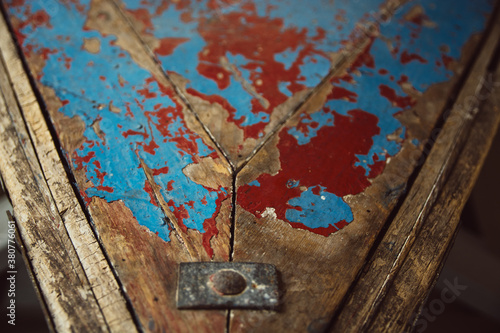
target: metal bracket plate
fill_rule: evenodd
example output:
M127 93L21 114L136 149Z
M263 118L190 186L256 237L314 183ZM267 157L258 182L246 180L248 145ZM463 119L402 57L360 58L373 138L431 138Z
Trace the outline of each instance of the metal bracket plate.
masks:
M183 309L275 309L279 302L278 279L276 268L270 264L257 263L215 262L206 262L202 263L180 263L179 278L177 292L177 307Z

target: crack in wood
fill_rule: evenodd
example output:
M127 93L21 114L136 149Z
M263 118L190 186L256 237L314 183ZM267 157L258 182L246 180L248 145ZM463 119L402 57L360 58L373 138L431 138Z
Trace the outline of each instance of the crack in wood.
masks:
M395 208L393 218L388 219L391 223L383 234L379 235L379 241L374 245L372 254L366 264L362 274L352 284L352 289L346 296L346 305L341 308L341 312L333 316L330 325L330 329L343 331L347 330L345 317L362 316L357 327L362 330L366 329L374 320L377 310L404 263L416 240L418 235L450 173L472 126L476 115L482 102L476 97L486 89L484 77L491 74L491 70L498 60L495 56L499 53L500 45L497 38L500 33L500 4L498 4L490 18L490 22L473 58L464 72L456 89L457 99L448 99L449 108L445 106L444 110L450 110L449 114L443 115L440 121L434 127L440 130L436 141L431 143L429 156L425 157L425 163L414 171L412 179L408 180L409 190L406 196L400 199L400 205ZM383 245L389 242L393 244L389 250ZM362 281L370 281L370 287L366 286ZM367 288L370 288L370 296L365 293ZM359 303L358 307L354 310L353 303ZM394 258L387 261L387 257ZM405 235L403 240L400 235ZM355 296L359 299L354 301ZM379 260L385 258L384 262Z
M104 0L106 1L110 1L111 3L120 15L122 19L126 21L129 27L134 33L137 40L149 57L154 63L156 67L162 75L163 78L167 80L170 86L171 86L182 101L184 103L208 136L218 151L223 157L229 165L232 171L234 170L234 166L227 153L223 147L222 148L208 128L200 119L198 114L194 110L192 106L176 84L173 81L158 61L153 52L149 46L143 39L138 31L134 25L128 17L123 11L121 7L116 0Z
M188 111L192 114L215 146L217 151L229 165L231 182L231 202L229 244L229 261L233 260L235 250L234 245L237 199L237 183L242 171L256 155L272 141L294 116L304 111L304 107L316 97L329 82L332 78L339 74L359 53L363 46L369 39L370 34L374 31L373 25L366 28L366 33L361 40L357 40L353 50L343 52L335 61L328 73L321 82L305 95L297 106L292 109L274 125L261 142L256 145L240 165L235 165L207 125L202 120L181 89L168 74L164 72L162 66L155 57L151 48L141 36L116 0L109 0L134 31L143 49L155 66L155 73L160 72L164 82L169 82L177 95L187 107ZM200 257L188 234L183 232L183 227L170 209L161 192L161 186L156 183L152 171L140 157L137 153L142 168L153 193L153 197L156 203L161 209L165 217L162 218L162 225L168 225L193 259ZM422 209L417 217L417 222L410 231L402 245L403 251L399 253L389 270L389 274L383 284L381 290L390 283L389 276L397 273L399 262L404 260L405 256L404 250L411 247L413 239L419 229L418 222L426 217ZM453 160L448 154L437 174L437 181L430 190L430 194L424 202L424 208L432 205L434 197L439 190L442 182ZM386 13L392 14L396 9L408 1L387 1L389 9L385 8L380 11L380 17L384 16L386 20L390 18ZM453 138L456 142L451 146L450 151L458 147L457 139L462 137L461 133L465 132L463 125ZM232 321L231 312L227 311L226 331L230 330ZM400 193L399 188L394 188L390 194L396 198ZM237 69L233 64L228 64L233 73L237 78ZM473 108L466 113L471 119L474 115ZM395 242L390 242L391 246L386 250L394 250ZM68 209L64 209L60 214L62 218L66 213ZM365 325L370 322L366 318ZM46 181L51 179L48 175ZM377 298L383 294L378 293ZM98 126L95 133L99 132ZM374 311L373 307L368 310ZM375 242L374 247L379 243Z
M17 214L22 215L22 221L18 225L18 231L21 239L27 247L24 253L30 259L29 264L35 259L38 265L32 265L35 270L43 273L37 275L37 284L41 289L48 308L50 308L54 326L60 328L71 324L73 330L98 324L91 310L80 311L79 308L92 305L92 299L95 298L99 311L104 319L107 330L128 331L132 332L136 330L132 311L127 306L119 280L111 273L110 264L103 255L101 245L97 240L81 207L66 174L59 150L55 148L56 139L52 134L46 122L47 118L40 106L43 105L34 91L17 49L11 38L11 33L3 17L5 9L1 5L2 14L0 21L0 28L2 32L0 40L1 58L8 66L2 66L2 74L4 78L0 82L9 86L2 87L2 95L7 96L9 105L9 114L14 122L21 146L32 171L38 177L33 177L41 191L40 197L46 198L49 214L45 216L43 211L37 212L31 209L36 200L28 204L30 208L29 212L24 211L25 201L29 200L24 194L12 189L13 183L9 178L9 191L13 196L11 201ZM70 273L57 273L68 268L64 265L55 266L57 262L69 256L71 262L75 256L79 259L76 267L72 264L76 273L81 266L83 275L78 286L90 285L90 293L84 302L78 301L78 297L85 297L85 291L75 288L76 284L64 290L64 284L71 281ZM38 239L45 231L52 233L48 226L57 222L56 233L68 253L59 258L54 254L60 246L56 244L47 252L38 257L35 252L47 245L47 239ZM64 277L61 287L61 291L54 300L54 295L47 291L47 281L42 278L45 273L43 263L45 254L52 256L49 271L53 278L59 274ZM24 222L26 216L39 213L43 215L37 221L45 220L47 224L39 230L39 223L31 227ZM74 310L59 307L57 311L52 310L60 302L74 302L71 308L81 312L65 321L64 316ZM26 175L19 168L19 172L25 182ZM76 292L79 296L73 297L70 292ZM81 314L85 314L85 318L80 321ZM16 163L23 163L22 159Z
M148 182L153 192L154 198L156 202L160 207L165 216L164 222L171 226L172 230L188 252L192 258L198 258L199 254L198 253L191 243L188 236L184 234L175 216L169 207L160 191L161 187L155 182L152 170L147 166L143 159L139 157L137 152L137 156L140 162L140 165L144 172L146 176Z

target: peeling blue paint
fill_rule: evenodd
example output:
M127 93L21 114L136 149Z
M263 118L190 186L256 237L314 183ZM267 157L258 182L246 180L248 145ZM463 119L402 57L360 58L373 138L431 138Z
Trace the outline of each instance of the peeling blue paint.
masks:
M117 40L114 36L103 37L97 32L83 30L86 18L77 11L71 3L60 7L57 13L50 20L51 28L41 27L33 29L29 26L19 31L27 36L23 45L38 45L33 52L39 51L42 47L58 51L48 55L40 82L54 89L58 98L66 104L58 111L69 117L80 117L87 127L84 134L86 141L76 152L79 158L90 157L81 166L73 156L68 156L74 168L85 167L87 179L93 184L85 191L88 197L100 197L109 202L122 200L140 224L145 226L165 240L169 240L168 226L163 222L164 215L144 189L146 177L140 166L139 157L152 169L168 168L168 174L159 174L154 177L166 201L173 200L175 207L183 206L190 216L181 221L189 228L204 232L203 222L214 215L217 209L216 201L220 193L228 193L224 191L208 189L194 182L184 175L182 168L194 162L192 153L178 144L179 138L194 142L199 157L215 153L197 135L188 130L181 115L172 113L177 106L171 98L163 93L155 81L151 81L151 74L136 64L129 55L113 43ZM98 55L83 50L83 38L99 38L101 46ZM164 124L153 114L158 108L173 109L168 120L170 124ZM27 20L23 8L11 8L9 12L21 20ZM92 126L100 118L99 126L104 134L104 140L98 136ZM34 2L29 5L32 11L43 10L43 2ZM72 61L69 70L60 58L63 53ZM140 93L140 89L147 89L153 97L146 98ZM110 102L122 112L116 113L109 111ZM157 128L165 125L168 129L165 137ZM157 148L145 150L145 145L151 144L155 140ZM127 82L121 87L119 75ZM127 136L128 130L137 132ZM89 1L81 1L86 7ZM171 189L167 190L172 181Z
M319 194L315 194L310 190L304 191L299 197L289 200L288 204L294 207L286 211L286 216L289 221L301 223L310 228L328 227L330 225L335 226L335 223L342 221L350 223L353 219L353 215L350 207L342 199L331 193L324 191L325 187L321 187L321 190Z

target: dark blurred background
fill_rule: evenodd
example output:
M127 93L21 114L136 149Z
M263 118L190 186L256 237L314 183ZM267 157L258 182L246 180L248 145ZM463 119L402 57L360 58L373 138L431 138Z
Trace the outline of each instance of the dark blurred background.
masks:
M496 138L471 196L462 214L462 219L459 232L435 287L430 294L424 307L426 315L420 318L415 332L452 332L456 333L467 332L500 332L500 215L498 211L500 207L499 193L500 183L500 134ZM35 333L48 332L43 312L21 254L17 251L16 306L16 327L7 324L6 314L8 285L7 280L7 217L6 210L12 210L4 193L0 192L0 305L2 309L2 318L0 322L0 332L31 332ZM448 288L449 284L458 283L461 287L455 301L448 303L443 302L441 294L443 288Z

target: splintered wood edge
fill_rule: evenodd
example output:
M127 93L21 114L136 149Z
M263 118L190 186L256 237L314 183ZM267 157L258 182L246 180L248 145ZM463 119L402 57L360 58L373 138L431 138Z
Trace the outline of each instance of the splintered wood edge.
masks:
M354 332L366 330L377 314L379 306L386 296L387 292L414 246L422 226L430 215L432 207L436 203L438 196L450 174L461 150L465 144L481 101L478 96L484 92L488 67L494 56L500 34L499 10L491 18L494 25L486 39L484 46L474 63L451 110L443 115L445 122L433 146L417 176L389 227L353 288L344 306L334 319L331 330L337 332Z
M465 146L436 202L424 224L418 238L405 260L399 273L395 278L371 323L368 331L391 331L402 332L412 331L412 326L421 325L424 330L424 322L418 321L418 316L442 266L458 229L461 213L472 190L487 156L500 123L500 72L500 66L498 66L494 80L496 89L492 90L489 98L481 108Z
M46 321L48 328L50 332L55 332L54 323L51 316L38 282L34 275L33 269L30 263L27 251L21 238L19 231L19 227L16 221L14 216L12 216L10 211L6 211L9 223L14 222L16 226L15 235L15 239L18 251L22 255L22 259L26 265L27 271L37 298L39 302L41 309ZM0 182L1 180L1 172L0 174ZM0 100L2 97L0 94Z
M15 210L21 238L26 247L27 255L32 261L37 256L38 266L45 260L52 262L59 259L49 254L61 251L72 259L70 267L65 267L62 263L56 266L50 266L49 271L56 267L61 272L53 271L53 275L65 279L66 274L76 274L84 287L89 289L91 298L84 301L81 307L96 303L97 308L91 307L84 312L86 320L100 322L100 327L110 331L123 332L136 332L137 328L127 305L121 289L104 255L75 194L66 173L41 110L24 69L3 17L0 17L0 44L1 54L5 63L10 81L2 83L2 90L12 88L17 100L14 105L8 105L6 111L14 123L16 134L11 140L18 141L21 137L26 140L22 148L23 154L14 155L9 159L3 159L1 170L12 200L14 207L30 207L33 203L22 193L27 190L19 183L13 183L17 177L24 177L40 190L40 196L45 202L45 207L40 207L40 212L45 213L44 220L55 216L54 227L61 226L59 232L59 242L50 245L50 253L34 253L33 248L44 242L44 237L34 238L38 232L42 235L43 231L28 228L23 222L32 219L32 214L22 208ZM59 303L60 296L47 289L35 265L34 275L41 287L46 303L52 314L56 329L66 330L69 325L76 325L69 313L61 313L60 309L55 311L53 304ZM71 288L63 291L68 303L81 302L78 288ZM5 164L27 163L26 168L9 169L16 174L8 174ZM24 175L34 173L32 180ZM96 311L99 319L95 318L91 311Z
M85 209L94 221L93 226L112 268L114 268L119 283L127 300L134 320L140 331L157 331L159 326L171 331L224 331L227 320L227 314L226 310L194 311L178 310L175 305L175 293L177 281L177 267L179 262L198 260L187 253L177 237L173 237L167 243L145 227L139 225L129 209L125 207L123 201L117 200L110 203L101 198L94 198ZM149 57L137 43L137 39L131 38L128 42L134 45L134 56L141 60L141 64L149 71L153 73L160 72L153 59ZM120 33L127 36L134 36L121 17L116 17L120 27ZM115 11L111 12L108 0L101 0L98 5L107 6L93 8L115 15ZM201 234L194 230L188 230L187 234L191 240L200 244ZM224 199L220 216L229 216L228 210L222 211L232 201ZM121 325L123 329L119 327L113 330L119 332L125 332L127 328L136 330L132 323L128 328L126 322ZM108 314L120 316L124 313L128 316L127 310L114 310L110 309ZM79 186L84 187L86 180L81 178L78 173L73 172ZM123 264L124 258L130 258L130 255L135 256L134 264ZM217 242L218 247L222 250L213 250L219 256L224 249L224 242ZM222 222L215 219L220 232ZM160 83L170 87L169 83L163 79ZM139 256L137 256L137 247L143 247ZM192 117L191 112L186 112L187 117ZM228 228L224 235L230 233ZM201 261L209 259L204 257ZM146 267L149 269L137 269Z
M11 199L17 223L17 229L28 256L34 268L33 272L44 295L45 303L51 314L55 329L59 331L90 331L94 330L108 331L107 327L88 282L82 279L79 269L73 266L71 249L67 248L67 244L62 237L60 230L61 217L55 214L47 204L45 190L38 184L44 179L42 175L31 169L22 142L27 143L23 138L18 136L15 126L8 111L11 107L3 97L6 87L2 81L0 101L0 155L10 157L0 159L0 170Z

